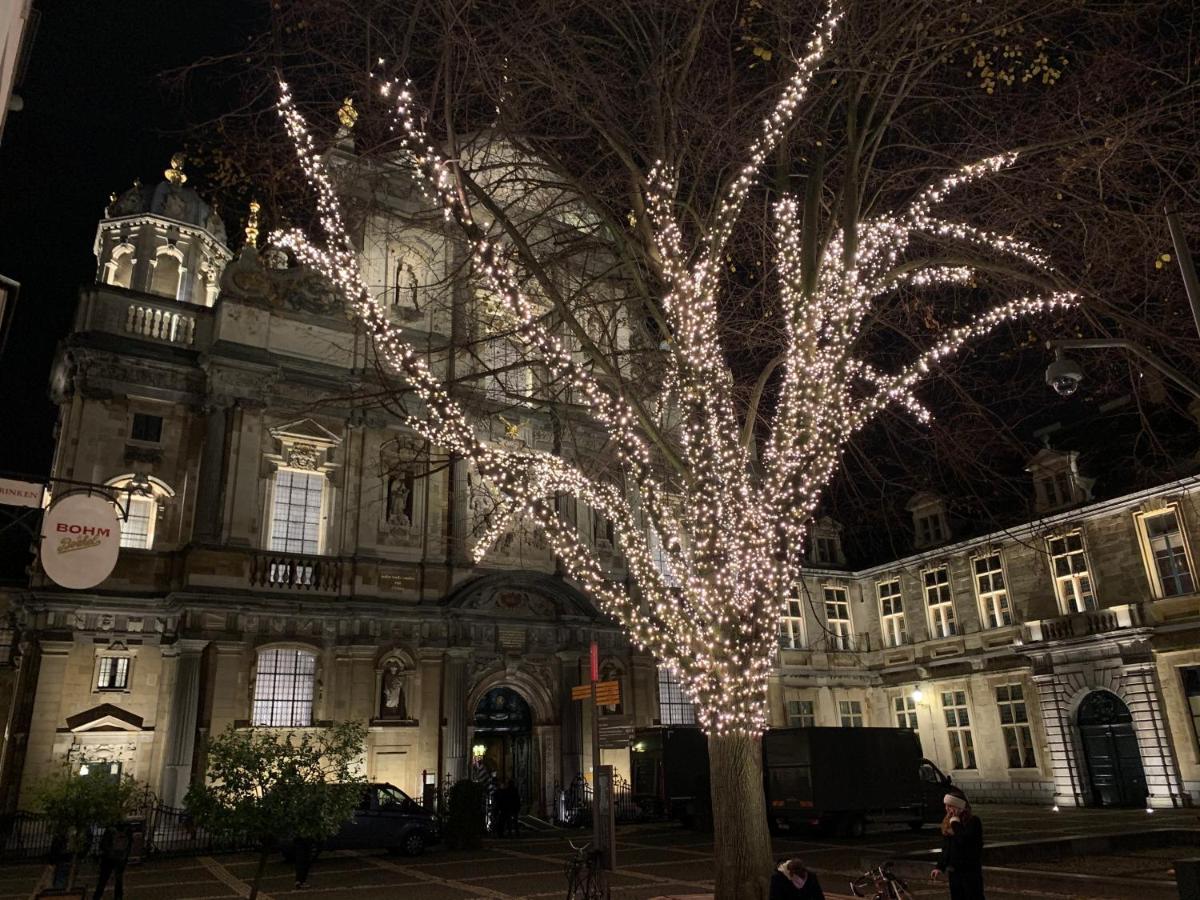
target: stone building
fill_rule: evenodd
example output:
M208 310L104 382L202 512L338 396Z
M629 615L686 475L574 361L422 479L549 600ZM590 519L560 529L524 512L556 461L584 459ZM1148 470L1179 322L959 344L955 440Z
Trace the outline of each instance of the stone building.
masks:
M111 486L128 498L119 561L111 577L91 592L61 590L39 573L10 599L19 623L18 674L0 769L6 807L27 806L31 784L63 764L133 774L175 805L204 770L205 739L231 726L298 728L351 719L368 723L366 775L409 791L483 767L515 777L532 812L549 813L557 789L590 766L590 720L569 694L584 679L588 644L599 642L602 676L622 683L621 703L601 715L602 755L628 774L636 728L695 722L674 678L640 653L559 572L541 534L518 526L478 565L466 555L469 539L485 518L490 497L468 468L395 425L394 417L361 401L371 362L366 340L319 277L255 250L256 222L240 252L231 253L219 214L188 187L176 160L161 184L117 196L97 228L97 282L82 292L73 331L61 346L50 385L60 410L53 478ZM785 605L769 711L774 725L901 726L917 730L927 755L976 796L1047 803L1182 805L1200 795L1200 645L1191 543L1199 526L1195 484L1190 479L1117 499L1095 501L1073 455L1045 451L1029 464L1040 520L1002 533L955 543L942 499L926 493L911 500L915 555L860 571L846 570L839 524L828 518L814 523L810 570ZM453 347L436 362L449 379L486 364L472 402L495 440L549 448L553 434L533 409L514 402L535 378L486 327L486 311L455 276L463 251L441 233L398 226L384 208L363 224L363 258L369 282L416 345ZM578 525L620 579L624 567L608 523L577 506Z

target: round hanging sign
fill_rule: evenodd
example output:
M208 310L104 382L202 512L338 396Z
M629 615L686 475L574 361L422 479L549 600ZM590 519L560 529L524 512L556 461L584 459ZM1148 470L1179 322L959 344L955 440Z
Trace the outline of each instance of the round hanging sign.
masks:
M116 564L120 542L120 524L111 499L99 494L71 494L54 503L44 514L40 547L40 562L45 573L58 585L72 589L86 589L98 585L110 575Z

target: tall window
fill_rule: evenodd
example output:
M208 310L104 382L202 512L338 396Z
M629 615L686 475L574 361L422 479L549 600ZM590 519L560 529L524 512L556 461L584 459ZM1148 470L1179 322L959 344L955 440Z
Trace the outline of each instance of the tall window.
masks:
M902 694L894 698L894 711L897 728L904 728L915 731L918 729L916 701L910 694Z
M946 565L936 568L927 570L922 573L931 637L935 639L951 636L957 633L956 621Z
M946 538L942 523L942 516L938 513L932 513L917 517L916 522L918 545L925 546L941 542Z
M1096 609L1097 605L1081 532L1076 531L1050 539L1049 546L1057 596L1062 612L1073 613Z
M880 608L881 629L884 645L888 647L902 646L907 640L904 613L901 595L901 583L899 578L877 583L877 592Z
M148 549L152 547L157 505L152 498L137 496L127 496L127 517L120 523L121 531L119 543L121 547Z
M997 704L1003 733L1009 768L1036 768L1036 760L1022 684L999 685L996 689Z
M306 727L311 725L317 655L308 651L288 648L264 649L258 655L253 704L253 725L282 727Z
M976 761L966 696L964 691L942 692L941 698L955 769L976 769Z
M273 499L270 535L270 550L278 552L318 554L321 548L321 517L325 476L320 473L281 468L276 472Z
M799 649L805 647L805 626L802 601L793 589L793 595L788 597L784 611L780 619L779 634L779 644L781 648L790 649Z
M852 630L847 592L844 587L826 586L823 591L825 609L831 649L842 651L850 650L852 642Z
M658 670L659 690L660 725L694 725L696 721L694 706L683 693L676 673L672 670L661 666Z
M529 367L522 364L521 352L515 345L505 338L488 339L483 348L482 355L483 369L489 373L485 382L485 392L489 399L499 402L513 402L519 398L527 397L529 393Z
M97 670L97 690L127 690L130 658L122 656L107 656L100 658Z
M857 700L841 700L839 703L839 716L841 727L863 727L864 721L862 706L861 701Z
M1193 726L1194 736L1200 746L1200 667L1183 667L1181 671L1185 696Z
M976 591L984 618L989 628L996 628L1013 624L1010 605L1003 574L1001 554L996 553L976 558L972 561Z
M166 247L160 249L158 254L153 262L151 292L172 299L176 299L179 291L181 276L181 259Z
M815 723L814 701L809 700L796 700L787 700L787 726L792 727L813 727Z
M1148 562L1150 566L1150 577L1160 596L1169 597L1193 593L1195 588L1187 552L1184 542L1176 509L1170 508L1158 512L1143 514L1140 518L1143 539L1148 551Z

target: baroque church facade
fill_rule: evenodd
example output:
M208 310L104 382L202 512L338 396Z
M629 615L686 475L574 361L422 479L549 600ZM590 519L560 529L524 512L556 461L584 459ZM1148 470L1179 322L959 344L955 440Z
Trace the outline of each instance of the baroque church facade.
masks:
M477 564L467 552L487 513L488 495L469 469L404 431L384 409L361 402L372 364L367 342L322 280L256 248L256 220L235 255L218 214L189 187L177 159L161 184L116 196L97 227L97 281L81 293L73 332L61 344L50 387L60 411L51 485L104 484L125 498L120 557L112 576L89 592L59 589L34 565L30 585L7 596L19 640L0 776L5 808L29 808L34 784L63 765L134 775L173 806L205 771L205 741L228 727L304 728L351 719L368 725L365 774L416 795L482 765L515 779L531 813L551 814L557 790L591 767L591 719L570 689L586 680L590 641L599 644L602 678L621 682L621 702L600 715L601 756L627 778L639 751L637 729L694 723L694 713L672 676L635 648L559 571L541 535L518 527ZM846 569L836 522L815 522L807 577L785 601L769 706L772 725L901 726L918 732L926 756L978 798L1078 805L1184 806L1200 798L1200 620L1192 544L1200 539L1196 484L1189 479L1121 498L1094 501L1072 455L1044 451L1029 466L1042 517L1023 528L955 543L939 497L913 497L915 554L865 571ZM465 252L442 234L399 227L384 209L362 225L363 266L370 284L416 346L453 348L440 360L448 379L478 364L497 374L477 381L475 408L494 439L549 449L554 435L534 410L511 402L532 384L502 340L477 335L478 303L457 273ZM619 549L605 521L576 506L570 512L617 579L625 577Z

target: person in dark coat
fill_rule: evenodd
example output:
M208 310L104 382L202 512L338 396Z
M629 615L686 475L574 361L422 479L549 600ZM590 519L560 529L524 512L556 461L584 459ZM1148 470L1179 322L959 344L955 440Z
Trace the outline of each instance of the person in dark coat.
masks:
M944 798L945 818L942 824L943 845L940 858L930 875L935 881L945 875L949 883L951 900L984 900L983 876L982 869L983 833L981 820L974 815L965 797L954 793L947 793Z
M132 848L132 835L130 825L121 825L109 825L102 834L99 846L100 862L96 888L93 895L93 900L100 900L104 893L110 876L114 879L113 900L123 900L123 878Z
M509 780L503 790L505 800L504 807L506 818L506 825L513 837L519 837L521 797L519 790L514 780Z
M308 876L317 854L317 843L309 837L298 836L294 838L292 850L295 873L295 888L300 890L308 888Z
M791 858L781 862L771 877L769 893L769 900L824 900L824 895L816 874L808 870L800 858Z

